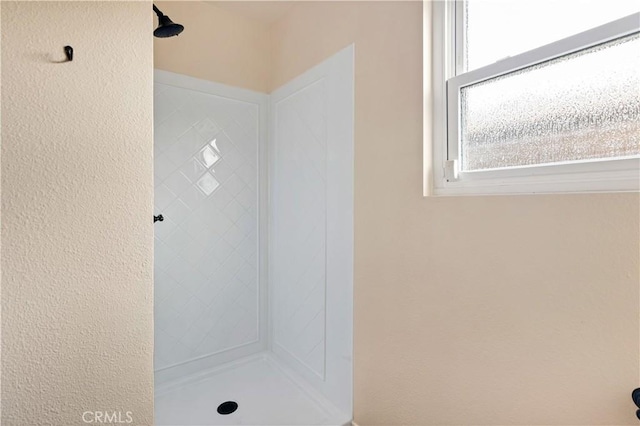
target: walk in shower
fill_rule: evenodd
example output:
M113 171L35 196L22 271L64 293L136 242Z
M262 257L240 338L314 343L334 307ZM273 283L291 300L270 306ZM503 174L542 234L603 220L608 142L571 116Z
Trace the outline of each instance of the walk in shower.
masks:
M155 223L155 335L156 425L227 425L345 424L352 419L353 192L353 47L349 47L268 95L162 71L155 72L154 113L155 214L165 219Z

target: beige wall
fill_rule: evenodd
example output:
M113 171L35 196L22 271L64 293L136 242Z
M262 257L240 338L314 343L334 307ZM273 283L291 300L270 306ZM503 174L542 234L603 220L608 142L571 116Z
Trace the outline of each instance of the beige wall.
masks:
M194 77L263 92L267 91L269 43L266 34L266 25L261 22L246 18L210 2L190 1L176 1L172 2L156 2L157 7L175 22L183 24L187 29L177 37L154 40L154 60L156 68L168 71L189 75Z
M354 41L356 46L355 197L355 420L361 425L524 424L555 425L637 424L629 394L639 381L639 194L559 195L428 198L422 196L422 18L420 2L372 2L350 3L323 2L298 5L271 29L272 55L271 90Z
M150 2L41 2L2 2L2 276L2 425L82 425L82 412L102 410L132 412L135 424L152 425L153 396L152 345L153 335L152 312L152 14ZM54 63L63 59L63 45L73 45L76 59L70 63Z

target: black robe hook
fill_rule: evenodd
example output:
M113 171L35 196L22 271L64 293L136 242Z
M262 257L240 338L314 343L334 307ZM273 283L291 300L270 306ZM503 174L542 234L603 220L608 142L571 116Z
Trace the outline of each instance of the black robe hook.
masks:
M73 61L73 47L69 46L64 46L65 56L66 54L67 60L68 61Z

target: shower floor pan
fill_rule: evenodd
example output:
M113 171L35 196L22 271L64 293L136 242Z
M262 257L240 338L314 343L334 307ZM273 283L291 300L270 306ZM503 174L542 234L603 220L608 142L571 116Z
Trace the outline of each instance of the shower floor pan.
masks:
M155 422L157 426L216 425L250 425L254 426L315 425L340 426L350 424L347 418L321 396L306 386L296 374L282 365L267 352L248 357L196 375L161 385L156 389L155 402ZM237 410L230 414L222 415L218 413L218 406L228 401L232 401L238 404Z

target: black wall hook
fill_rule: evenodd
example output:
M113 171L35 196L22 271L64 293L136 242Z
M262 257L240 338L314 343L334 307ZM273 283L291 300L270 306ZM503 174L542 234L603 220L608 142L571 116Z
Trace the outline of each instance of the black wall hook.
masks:
M634 403L638 408L640 408L640 388L636 388L632 393L632 399ZM636 412L636 416L640 419L640 409L638 409Z
M67 60L68 61L73 61L73 47L69 46L64 46L65 56L66 54Z

